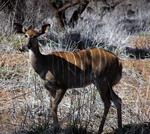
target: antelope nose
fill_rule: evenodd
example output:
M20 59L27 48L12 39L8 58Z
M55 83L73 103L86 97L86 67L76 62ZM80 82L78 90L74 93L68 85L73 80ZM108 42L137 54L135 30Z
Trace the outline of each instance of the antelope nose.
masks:
M28 52L29 50L27 45L21 45L23 46L19 48L19 51L24 52Z

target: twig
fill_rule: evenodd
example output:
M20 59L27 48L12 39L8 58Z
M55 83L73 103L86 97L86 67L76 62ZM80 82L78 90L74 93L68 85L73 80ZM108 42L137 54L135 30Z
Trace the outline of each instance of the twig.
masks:
M10 101L14 99L18 98L22 96L24 96L33 92L34 91L30 91L26 93L24 93L22 94L9 99L6 101ZM3 99L1 100L0 101L0 102L5 100Z
M6 6L10 0L7 0L5 3L4 1L0 7L0 11L2 11Z
M62 7L58 9L58 12L61 12L72 6L76 5L80 3L80 0L75 0L70 3L67 3Z

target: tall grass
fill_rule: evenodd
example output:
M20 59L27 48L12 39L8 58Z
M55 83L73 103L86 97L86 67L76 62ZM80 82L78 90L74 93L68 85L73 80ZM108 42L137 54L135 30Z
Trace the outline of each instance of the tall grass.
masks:
M1 36L0 46L0 50L2 53L0 56L0 93L1 97L0 102L0 111L1 115L0 120L2 127L0 128L2 133L37 133L55 133L57 129L52 127L52 121L50 105L50 98L45 88L43 87L42 80L35 74L27 60L29 58L28 53L22 54L16 49L26 42L23 36L12 35L7 37ZM124 66L123 73L123 77L120 83L114 87L115 92L122 98L123 102L122 115L123 113L123 124L130 124L131 130L125 127L124 131L132 133L141 128L144 132L145 128L135 124L141 124L150 120L150 107L149 109L150 102L149 97L150 99L150 79L149 74L150 64L150 60L131 60L121 53L123 48L129 45L128 39L132 36L120 28L121 26L116 27L116 18L121 20L123 18L118 18L116 11L115 12L106 14L103 18L100 18L98 14L98 9L93 13L84 12L83 17L74 28L70 28L66 27L66 32L77 32L81 33L81 38L86 38L98 43L96 44L99 48L103 42L109 46L113 45L117 46L117 50L115 52L122 60ZM62 126L63 130L59 130L60 133L80 133L97 132L103 111L103 105L97 91L93 85L91 85L85 88L68 90L64 98L59 107L58 113L61 127ZM41 11L43 9L41 4L41 7L37 9L34 6L26 15L25 24L31 23L36 25L38 24L42 25L41 21L45 15L43 14L38 15ZM106 120L105 131L106 133L110 132L116 128L116 111L113 105ZM61 42L56 43L48 39L45 47L40 46L42 53L46 54L52 51L67 50L62 46ZM12 24L13 20L11 15L6 17L2 12L4 21L1 21L1 25L0 30L3 35L6 32ZM149 13L141 10L137 17L140 21L149 17ZM59 37L66 33L60 33L54 29L53 24L50 30L56 34ZM149 27L146 28L146 32L149 32ZM33 16L38 20L32 20ZM29 6L31 1L27 1Z

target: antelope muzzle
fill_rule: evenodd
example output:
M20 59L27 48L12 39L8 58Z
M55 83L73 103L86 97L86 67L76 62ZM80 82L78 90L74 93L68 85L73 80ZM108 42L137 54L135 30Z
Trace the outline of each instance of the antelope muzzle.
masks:
M29 50L29 49L28 45L22 45L19 49L20 52L28 52Z

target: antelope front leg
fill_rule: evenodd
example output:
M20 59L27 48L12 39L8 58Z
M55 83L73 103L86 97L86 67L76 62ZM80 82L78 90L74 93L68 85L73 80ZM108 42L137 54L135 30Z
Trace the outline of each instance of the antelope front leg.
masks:
M53 107L55 107L55 105L53 103L55 102L56 92L58 89L56 88L56 84L55 80L51 79L53 80L45 81L45 83L44 84L46 89L49 91L50 95L50 107L52 111L53 122L56 124L57 123L58 124L57 114L55 111L57 111L57 110L54 111L54 109L57 109Z
M52 99L52 110L53 122L54 124L58 124L58 119L57 112L58 106L62 99L66 91L67 90L61 89L57 90L56 91L55 97Z

